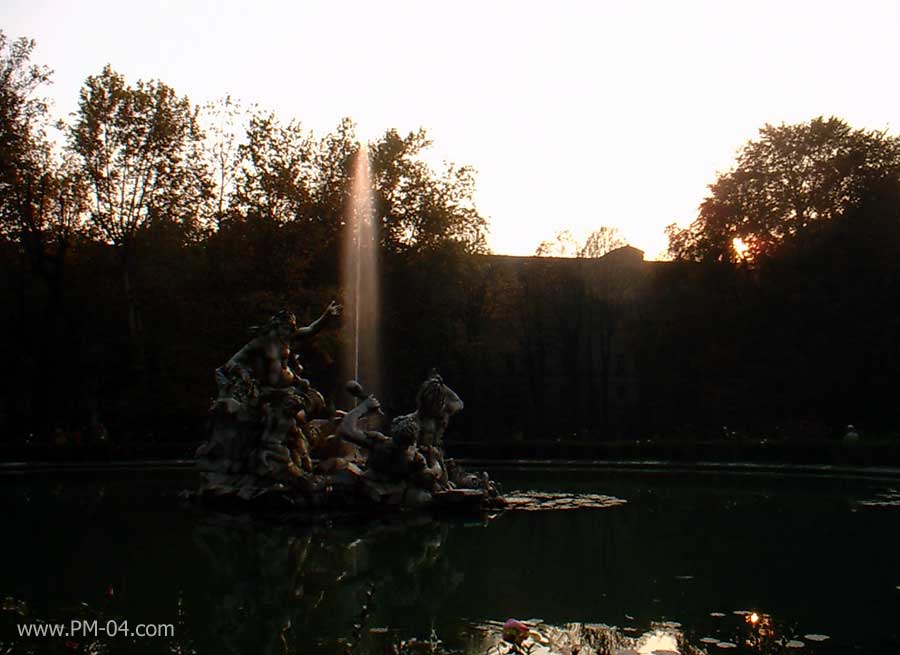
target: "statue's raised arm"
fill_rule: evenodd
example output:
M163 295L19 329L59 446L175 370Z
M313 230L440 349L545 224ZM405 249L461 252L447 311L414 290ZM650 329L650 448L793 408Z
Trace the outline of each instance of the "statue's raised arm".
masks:
M342 306L333 300L328 306L320 317L307 326L298 328L295 332L293 336L301 336L314 335L323 329L332 317L337 317L341 315L342 310Z

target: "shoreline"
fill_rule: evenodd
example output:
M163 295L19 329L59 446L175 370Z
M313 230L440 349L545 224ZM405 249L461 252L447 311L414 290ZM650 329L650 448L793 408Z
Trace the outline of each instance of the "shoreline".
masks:
M900 467L876 466L853 466L818 464L781 464L766 462L733 462L650 460L572 460L550 459L515 459L502 461L493 459L460 458L459 463L467 468L487 468L491 470L606 471L636 473L670 473L756 475L763 476L783 475L809 477L900 479ZM0 476L9 476L56 472L90 473L95 472L162 471L191 471L194 467L194 461L184 459L162 460L106 461L34 461L0 462Z

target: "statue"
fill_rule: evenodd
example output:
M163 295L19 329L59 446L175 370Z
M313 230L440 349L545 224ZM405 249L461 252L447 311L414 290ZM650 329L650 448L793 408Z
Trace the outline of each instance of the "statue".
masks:
M215 372L218 394L210 409L209 439L198 448L195 459L207 482L199 494L200 498L267 501L302 509L341 509L381 507L469 506L481 508L504 506L499 488L486 474L470 475L444 454L444 435L451 417L465 407L462 401L434 370L418 389L416 410L393 419L386 435L378 430L384 415L377 397L365 393L356 381L347 382L347 389L359 402L353 410L328 415L324 398L302 375L304 369L290 348L295 337L315 334L341 313L341 306L333 301L318 319L306 327L298 327L294 314L282 310L261 326L251 328L252 339Z
M252 339L214 373L219 393L211 408L211 437L197 450L196 457L202 471L221 474L246 474L280 480L299 478L312 473L308 439L300 426L325 410L323 396L301 377L302 367L290 351L291 341L300 336L313 335L320 331L331 318L340 316L341 306L333 301L318 319L308 326L298 328L295 315L282 310L264 324L250 328Z

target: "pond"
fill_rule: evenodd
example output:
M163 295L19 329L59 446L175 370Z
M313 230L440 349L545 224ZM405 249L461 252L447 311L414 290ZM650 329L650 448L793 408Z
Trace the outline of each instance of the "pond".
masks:
M615 471L610 469L492 470L505 488L610 494L628 502L604 509L529 512L512 510L492 518L406 516L361 522L337 521L312 525L204 511L178 504L177 493L195 481L189 471L71 472L0 476L3 538L0 542L0 652L334 653L388 650L384 643L419 638L408 647L471 652L498 651L499 623L512 618L530 621L536 653L544 637L566 652L801 652L808 653L895 652L900 645L900 481L814 476ZM117 636L18 637L19 626L39 620L90 630L93 619ZM139 625L168 636L123 637Z

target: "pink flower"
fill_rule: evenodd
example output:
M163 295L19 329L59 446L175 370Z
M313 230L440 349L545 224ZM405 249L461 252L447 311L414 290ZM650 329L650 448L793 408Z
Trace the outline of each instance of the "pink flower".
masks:
M504 624L502 630L502 637L504 641L520 646L528 636L530 632L529 627L520 621L513 619L508 619Z

